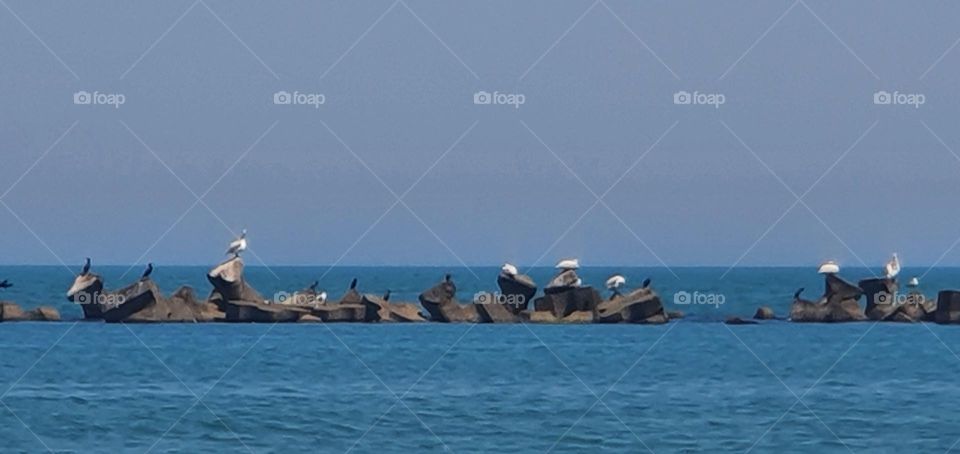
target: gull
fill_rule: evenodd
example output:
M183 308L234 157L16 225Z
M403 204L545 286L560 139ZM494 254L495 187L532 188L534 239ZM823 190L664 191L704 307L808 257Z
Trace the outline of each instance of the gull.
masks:
M239 257L241 252L245 251L247 248L247 243L246 236L247 232L246 229L243 229L240 236L236 239L230 243L229 247L225 254L230 255L234 255L235 257Z
M891 279L898 275L901 270L901 265L897 254L893 253L891 259L886 263L885 268L885 277Z
M518 269L513 265L509 263L505 263L501 268L501 271L507 275L512 277L517 275L518 273Z
M819 268L818 271L819 274L836 274L840 272L840 268L836 261L832 260L827 261L822 263Z
M919 280L917 277L913 277L908 281L907 286L910 287L918 287L919 285Z
M615 291L624 285L625 285L626 281L625 277L619 274L616 274L607 279L605 284L607 289L613 290Z
M555 268L563 270L575 270L580 267L578 259L565 259L561 260L556 264Z

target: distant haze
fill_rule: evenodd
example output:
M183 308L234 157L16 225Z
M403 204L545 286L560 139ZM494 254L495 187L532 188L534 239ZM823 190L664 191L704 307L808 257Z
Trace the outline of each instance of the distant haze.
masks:
M780 1L724 2L650 1L500 1L228 2L223 0L148 2L42 2L7 0L0 22L0 264L80 264L87 255L102 263L213 264L239 229L249 229L251 264L445 265L553 262L569 255L586 265L813 265L829 257L847 265L879 267L896 250L906 265L960 265L960 165L958 16L957 2Z

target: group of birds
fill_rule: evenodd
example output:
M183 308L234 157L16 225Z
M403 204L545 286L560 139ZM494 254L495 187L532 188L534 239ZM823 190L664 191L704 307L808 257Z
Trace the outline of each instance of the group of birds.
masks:
M627 282L626 278L620 274L614 274L605 281L605 287L617 295L621 294L621 289L625 287ZM561 273L575 271L580 268L579 260L575 258L568 258L558 261L555 267ZM500 269L505 275L513 277L517 276L519 272L516 266L510 263L505 263ZM642 283L642 288L648 288L650 284L651 280L647 277ZM574 288L582 286L582 279L578 277L573 284Z
M895 278L901 271L901 263L897 253L893 253L891 259L887 261L884 267L884 278L889 279ZM822 263L818 269L818 273L823 274L837 274L840 270L839 264L833 260L829 260ZM919 286L919 280L917 277L913 277L907 281L907 287L915 287Z

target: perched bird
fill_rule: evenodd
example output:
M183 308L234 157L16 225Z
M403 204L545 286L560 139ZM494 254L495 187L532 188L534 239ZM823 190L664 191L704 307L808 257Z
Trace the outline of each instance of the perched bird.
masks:
M555 268L563 270L574 270L579 269L580 265L578 259L565 259L561 260L556 264Z
M885 277L891 279L898 275L901 270L901 265L897 254L893 253L891 259L886 263L885 268Z
M310 290L315 292L317 290L319 283L319 281L314 281L308 288Z
M385 302L389 301L391 294L391 290L388 289L382 298Z
M799 288L794 294L794 299L799 301L801 293L804 291L804 288Z
M516 276L518 273L518 269L513 265L509 263L505 263L500 270L504 273L509 276Z
M0 283L0 289L5 289L9 288L13 286L13 284L8 281L6 279L1 282Z
M607 289L613 290L615 291L626 284L626 280L624 276L618 274L612 276L606 280L605 284Z
M85 263L81 271L80 275L85 275L89 273L91 266L91 260L88 256L85 260Z
M919 280L917 277L913 277L908 281L907 286L910 287L918 287L919 285Z
M328 297L327 292L324 291L316 295L316 301L322 303L326 302L327 298Z
M651 279L650 278L646 278L642 283L642 288L647 289L645 288L649 288L651 281Z
M349 289L353 290L354 289L356 288L358 281L358 279L357 278L353 278L350 285Z
M840 268L836 261L832 260L827 261L822 263L819 268L818 271L819 274L836 274L840 272Z
M149 277L153 271L153 267L152 263L148 263L146 267L146 268L142 274L141 279L145 279Z
M446 282L448 283L452 281L452 275L450 274L445 274L443 283L444 282Z
M247 242L246 237L247 233L246 229L243 229L240 236L238 238L231 242L225 254L230 255L234 255L234 257L239 257L241 253L247 249Z

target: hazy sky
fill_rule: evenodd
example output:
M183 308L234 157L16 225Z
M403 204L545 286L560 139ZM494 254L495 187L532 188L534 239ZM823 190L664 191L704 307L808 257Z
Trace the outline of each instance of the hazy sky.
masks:
M960 246L943 256L960 237L959 79L958 2L790 1L496 1L228 2L223 0L64 2L8 1L0 11L0 251L0 264L78 264L88 255L102 263L215 263L234 233L246 226L255 256L269 264L494 264L507 260L529 265L578 255L585 264L659 265L814 264L826 258L878 266L895 250L907 264L960 264ZM475 91L523 94L523 106L474 104ZM323 95L323 105L274 104L277 91ZM673 103L677 91L722 96L722 106ZM75 92L99 93L93 103L123 99L123 105L74 104ZM874 104L874 93L881 90L902 95L891 104Z

